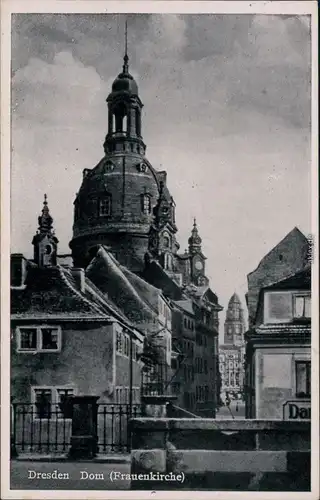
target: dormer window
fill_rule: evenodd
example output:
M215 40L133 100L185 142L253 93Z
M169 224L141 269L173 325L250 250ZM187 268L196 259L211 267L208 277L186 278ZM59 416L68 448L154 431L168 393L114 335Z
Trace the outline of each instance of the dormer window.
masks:
M145 172L147 171L147 167L146 163L142 162L138 164L138 169L139 171L144 173Z
M143 194L141 197L141 208L143 213L147 215L151 213L151 199L150 195L146 194Z
M106 172L110 172L114 170L114 165L111 161L107 161L105 165L105 170Z
M102 198L100 198L99 203L99 216L101 217L110 216L111 214L111 195L107 195Z
M265 293L264 304L264 323L287 323L294 320L303 320L307 319L310 320L311 316L311 298L310 293L305 292L279 291Z

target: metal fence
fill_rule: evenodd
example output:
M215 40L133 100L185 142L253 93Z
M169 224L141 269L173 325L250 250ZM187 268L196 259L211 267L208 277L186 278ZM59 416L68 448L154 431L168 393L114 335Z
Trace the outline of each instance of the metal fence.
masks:
M132 411L130 411L130 406L125 404L118 404L114 405L110 404L98 404L98 423L97 427L98 431L98 452L103 454L116 452L121 453L130 451L130 445L129 424L130 418L134 418L142 415L141 409L141 405L132 405Z
M12 408L11 444L17 453L66 454L70 449L72 426L72 418L71 414L63 410L59 404L42 406L31 403L13 403ZM141 416L141 405L133 405L131 409L128 404L98 404L97 421L98 454L112 453L122 453L130 451L129 421L131 417L135 418Z

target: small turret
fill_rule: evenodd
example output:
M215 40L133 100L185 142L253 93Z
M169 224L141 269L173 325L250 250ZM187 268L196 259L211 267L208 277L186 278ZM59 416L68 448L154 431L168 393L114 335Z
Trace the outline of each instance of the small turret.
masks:
M34 245L34 259L35 263L42 267L55 266L57 261L57 250L58 240L55 235L53 229L53 219L50 214L47 200L47 196L45 193L44 198L42 213L38 218L38 229L31 243Z

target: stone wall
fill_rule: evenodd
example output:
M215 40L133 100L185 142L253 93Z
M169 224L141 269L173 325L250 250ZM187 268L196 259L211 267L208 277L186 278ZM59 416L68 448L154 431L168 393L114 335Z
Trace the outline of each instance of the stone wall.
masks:
M190 489L260 491L310 491L310 422L261 421L219 421L212 419L152 419L142 418L131 420L132 434L131 472L141 478L132 482L132 489ZM170 480L170 485L163 478L171 474L180 479L174 481Z

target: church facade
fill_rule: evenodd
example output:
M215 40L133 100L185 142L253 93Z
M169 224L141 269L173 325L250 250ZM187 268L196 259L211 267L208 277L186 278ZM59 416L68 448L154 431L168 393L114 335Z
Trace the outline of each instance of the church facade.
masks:
M142 102L139 96L137 83L129 73L129 61L126 53L121 74L115 79L107 99L108 111L108 130L104 143L104 156L94 169L84 169L81 186L74 201L73 235L70 243L71 255L60 257L58 253L58 240L52 230L52 219L49 213L46 198L42 215L39 219L39 230L33 239L34 259L28 261L22 256L12 256L12 295L26 294L27 309L23 310L25 302L19 298L13 301L12 317L14 362L12 366L13 376L13 394L18 394L17 373L24 377L25 355L18 347L20 320L30 323L34 314L32 304L39 300L43 306L37 306L47 324L56 315L57 326L61 317L72 318L77 330L82 331L82 318L67 297L59 301L59 312L53 312L50 299L40 299L44 285L50 297L51 290L58 296L59 280L64 287L69 280L75 296L89 307L89 302L100 317L94 320L104 332L104 322L121 324L110 337L108 352L114 362L117 353L122 364L117 373L126 380L119 382L114 379L115 368L102 378L107 381L108 389L103 390L93 385L82 390L113 397L109 401L116 401L116 394L127 394L129 365L121 359L129 357L128 344L134 340L135 363L134 388L142 384L143 361L136 354L141 353L146 339L151 339L161 354L157 362L166 366L166 380L162 390L168 391L174 384L177 398L182 407L194 411L208 410L210 416L214 416L218 398L218 314L222 309L205 273L206 258L202 251L202 241L195 220L192 228L187 251L180 254L175 216L175 203L168 189L166 172L155 170L146 157L146 147L142 135ZM39 368L41 374L52 361L52 354L47 357L41 352L42 363L30 366L34 379ZM68 336L63 335L64 340L60 342L54 366L67 350ZM76 381L78 375L71 368L75 362L69 350L67 378ZM28 338L32 345L42 339L35 326L35 332ZM85 359L86 341L78 346L78 357ZM48 273L52 275L47 286L42 281ZM38 280L29 279L30 273L38 273ZM26 269L16 280L17 269ZM184 340L191 337L192 347ZM87 370L95 369L89 362ZM122 326L125 340L122 345ZM96 365L105 361L97 359Z

